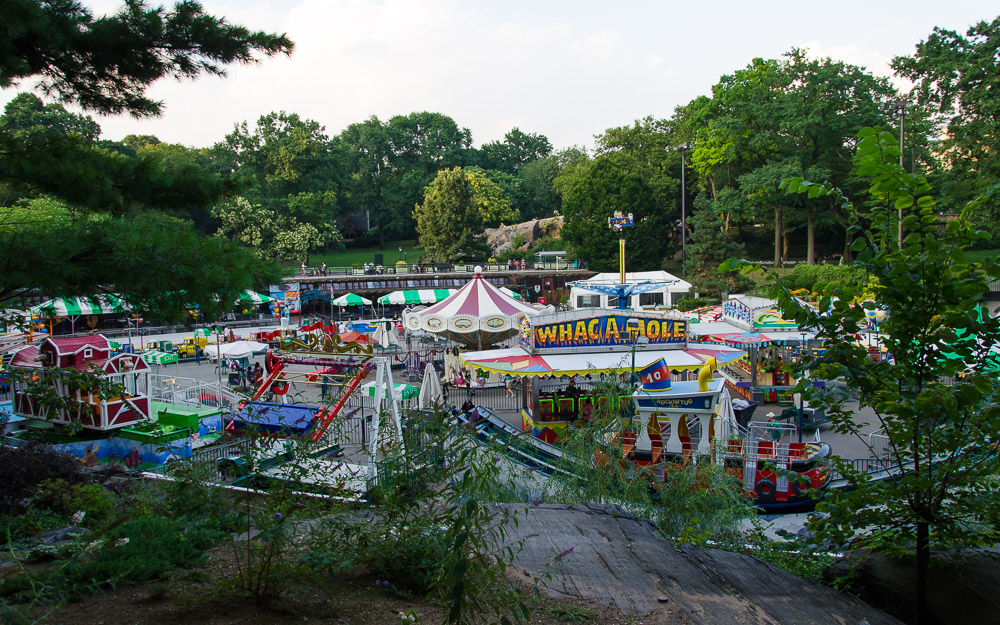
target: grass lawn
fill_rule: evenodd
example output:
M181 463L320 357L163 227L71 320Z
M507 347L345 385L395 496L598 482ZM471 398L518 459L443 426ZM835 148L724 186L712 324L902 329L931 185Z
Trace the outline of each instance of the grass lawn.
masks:
M401 246L405 253L405 260L411 264L420 260L425 256L422 249L416 248L414 240L397 241L386 242L386 248L382 251L377 246L358 248L348 248L340 252L320 253L312 254L309 259L308 265L314 267L326 262L329 267L349 267L355 264L372 263L375 259L375 254L383 253L383 266L394 266L401 257L399 250ZM297 267L302 261L293 261L284 264Z
M996 249L985 249L981 250L970 250L966 252L967 258L972 261L978 261L995 256L1000 255L1000 250Z

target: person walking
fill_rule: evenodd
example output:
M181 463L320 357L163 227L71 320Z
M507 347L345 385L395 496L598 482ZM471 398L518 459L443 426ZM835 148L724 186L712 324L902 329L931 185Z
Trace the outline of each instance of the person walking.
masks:
M780 424L776 422L776 416L774 412L770 412L767 414L768 422L766 429L769 436L776 445L780 444L784 437L785 431Z

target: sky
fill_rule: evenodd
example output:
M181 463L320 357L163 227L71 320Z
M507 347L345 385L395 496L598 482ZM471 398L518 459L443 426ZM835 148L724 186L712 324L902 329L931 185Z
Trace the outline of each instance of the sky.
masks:
M594 145L594 135L646 116L669 118L675 108L709 92L721 76L746 66L754 57L776 58L795 47L809 49L811 56L830 57L860 66L877 75L891 76L890 60L909 53L938 26L963 33L975 22L994 19L1000 12L992 2L966 0L891 2L881 0L828 2L736 1L446 0L201 0L207 12L252 29L286 34L297 44L292 56L267 59L256 65L230 67L227 77L204 76L196 80L166 80L153 85L148 95L165 102L165 113L155 120L96 116L104 139L118 140L129 134L151 134L166 142L204 148L218 142L244 120L252 127L261 115L281 110L320 122L331 136L374 115L383 120L417 111L441 112L471 130L475 146L501 139L511 128L546 135L556 149ZM117 10L121 1L81 0L97 15ZM12 99L18 89L0 91L0 106Z

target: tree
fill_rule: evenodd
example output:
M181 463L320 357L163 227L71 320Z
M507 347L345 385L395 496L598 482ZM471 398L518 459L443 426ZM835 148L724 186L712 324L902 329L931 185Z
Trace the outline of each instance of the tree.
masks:
M494 227L505 221L510 222L516 221L519 216L511 199L503 188L492 179L490 172L486 172L476 167L463 170L473 189L475 203L481 215L484 226ZM501 176L507 176L499 172ZM508 177L507 181L512 182Z
M469 178L461 168L440 170L428 188L422 204L416 206L413 212L416 221L420 244L428 257L438 262L448 262L481 258L485 256L487 249L482 233L483 223L481 211L475 200L475 190Z
M341 239L333 219L338 213L338 193L343 186L344 164L319 122L302 119L294 113L277 112L261 116L252 130L244 122L212 149L213 165L217 170L253 180L253 187L243 191L242 198L217 207L213 213L223 220L222 233L234 240L257 241L260 232L269 232L258 244L257 254L307 257L310 251ZM231 209L242 202L258 206L255 214L264 219L260 225L247 218L233 218ZM298 242L292 248L275 242L290 238ZM239 227L250 228L253 232L240 233Z
M749 66L720 79L710 100L697 99L683 109L687 125L696 124L697 142L691 157L692 166L715 198L724 186L732 186L756 198L759 218L765 208L771 212L774 226L774 261L787 256L788 233L805 225L806 259L811 264L816 258L816 234L819 229L844 225L836 207L806 197L793 200L774 192L783 176L831 178L843 185L848 184L855 136L861 128L885 122L889 114L887 104L896 95L886 79L873 77L860 68L828 59L809 59L803 50L794 49L779 60L755 59ZM752 187L743 189L746 182L752 182Z
M480 151L480 165L485 169L498 170L515 176L525 165L534 161L551 155L552 151L551 143L544 135L532 133L525 133L516 127L504 135L504 141L495 141L484 144Z
M317 224L303 222L288 213L283 215L241 196L219 202L212 210L212 214L220 223L217 234L226 239L246 245L254 254L263 259L300 259L306 263L311 252L332 242L340 241L340 235L333 224L321 222Z
M1000 167L995 156L1000 148L1000 118L998 114L1000 79L996 74L997 56L1000 52L1000 16L991 22L981 21L968 29L964 36L954 31L936 28L928 38L918 44L914 55L896 57L891 64L898 75L915 83L910 93L919 106L929 108L942 132L938 149L948 165L970 175L983 176L979 182L1000 180Z
M558 156L552 155L529 162L520 168L517 176L521 193L524 197L519 212L522 220L552 216L561 206L562 199L555 187L555 179L560 170Z
M608 219L617 211L633 214L635 227L623 233L627 241L628 255L627 265L630 270L637 271L658 269L668 252L671 228L651 189L644 180L634 159L627 154L609 154L579 163L564 170L556 180L557 187L563 195L563 211L565 222L561 235L575 257L586 260L594 270L610 271L618 267L618 236L608 229Z
M0 183L17 190L0 211L0 240L5 268L0 280L0 297L6 302L34 289L56 295L80 295L115 290L139 308L166 318L177 317L195 303L210 312L230 305L239 290L273 279L277 269L228 241L202 238L188 223L159 212L179 208L204 212L213 201L234 189L233 183L164 154L141 154L120 143L106 149L92 140L99 135L87 131L86 119L76 118L71 125L50 123L62 115L59 109L46 107L41 110L24 97L9 108L10 118L0 129ZM96 19L74 1L13 0L4 6L4 19L0 25L0 87L8 87L23 79L38 77L43 92L101 113L128 112L136 116L156 115L161 105L145 97L145 89L160 77L193 77L205 72L220 74L227 63L252 61L255 54L269 55L292 50L286 37L252 32L205 14L195 2L182 2L169 12L132 0L115 16ZM44 195L66 203L69 216L43 211ZM15 215L38 209L38 219L21 220Z
M90 142L96 142L100 135L102 129L90 116L68 112L62 105L56 103L46 104L34 94L24 92L17 95L5 106L4 114L0 121L0 131L25 131L35 128L44 128L61 135L75 134Z
M735 271L719 272L718 266L729 258L744 258L745 246L736 238L736 231L727 228L731 215L742 213L744 200L738 192L730 188L724 188L715 201L703 194L696 199L688 223L692 229L691 240L687 245L687 278L700 293L718 295L724 290L730 293L740 293L753 286L753 282Z
M72 0L7 0L0 32L0 88L7 88L24 79L38 77L41 91L63 102L78 104L86 109L108 114L129 113L137 117L158 115L163 103L148 99L144 92L153 83L165 77L194 78L203 73L225 75L225 65L255 62L258 54L268 56L291 52L293 44L286 36L251 31L204 13L199 3L189 1L179 2L169 12L160 7L149 8L143 0L127 0L118 14L95 19L90 11Z
M837 302L826 295L818 306L823 315L802 307L779 282L772 290L786 318L816 329L825 346L824 354L799 365L817 379L842 379L858 397L860 407L870 407L889 444L882 462L905 469L895 480L872 481L848 462L836 459L834 464L852 488L825 493L809 523L812 541L825 551L836 545L916 554L917 623L927 623L927 570L932 550L995 544L1000 537L1000 494L996 477L1000 469L1000 449L990 441L1000 429L1000 405L996 404L994 346L1000 338L1000 320L981 312L982 297L990 282L1000 278L1000 267L994 258L972 263L964 253L972 242L984 235L970 228L969 215L975 202L942 228L937 225L935 199L925 176L903 172L898 163L898 139L892 134L868 128L859 134L857 174L870 182L870 192L882 205L873 228L861 230L853 204L832 184L818 185L794 177L785 184L790 191L816 197L832 197L850 215L856 234L857 265L871 278L868 284L840 286ZM854 297L873 284L875 300L889 312L879 329L893 361L873 362L863 347L845 337L858 332L868 306L851 306ZM837 431L859 435L861 427L833 389L817 389L803 382L801 390L828 408ZM894 212L904 209L904 238L901 250L895 239Z

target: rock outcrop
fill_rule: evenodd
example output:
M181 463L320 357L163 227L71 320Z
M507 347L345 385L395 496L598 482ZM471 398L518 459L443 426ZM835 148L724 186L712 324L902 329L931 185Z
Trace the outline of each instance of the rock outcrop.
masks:
M533 220L521 223L508 225L498 228L489 228L484 231L489 247L499 254L515 248L514 243L519 242L515 249L522 250L530 248L543 236L558 237L562 226L562 216L538 220Z
M656 533L654 524L633 517L614 506L573 506L545 504L537 506L505 506L510 510L525 513L516 528L508 527L508 541L524 543L516 564L530 575L550 576L544 591L554 598L574 598L617 607L623 614L635 614L644 624L810 624L855 625L865 621L871 625L903 625L897 619L831 587L800 579L752 556L686 545L673 545Z

